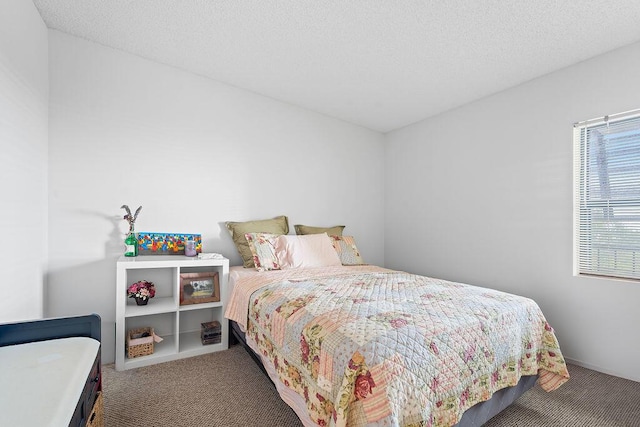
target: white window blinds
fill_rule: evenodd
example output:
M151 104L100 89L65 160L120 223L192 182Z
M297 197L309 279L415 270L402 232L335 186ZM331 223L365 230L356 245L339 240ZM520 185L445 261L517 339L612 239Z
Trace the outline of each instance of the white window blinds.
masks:
M640 279L640 110L580 123L574 125L575 245L576 273L634 279Z

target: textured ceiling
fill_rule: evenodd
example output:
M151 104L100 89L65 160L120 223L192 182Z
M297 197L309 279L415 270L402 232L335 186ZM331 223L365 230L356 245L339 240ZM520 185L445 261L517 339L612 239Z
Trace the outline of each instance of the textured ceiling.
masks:
M131 53L382 132L390 131L627 44L640 40L640 1L636 0L412 0L130 0L33 0L48 27Z

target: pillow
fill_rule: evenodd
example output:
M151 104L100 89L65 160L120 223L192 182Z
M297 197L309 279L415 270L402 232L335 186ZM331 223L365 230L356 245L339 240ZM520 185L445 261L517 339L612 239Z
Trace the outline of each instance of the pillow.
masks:
M252 258L256 268L258 271L271 270L279 270L280 266L277 258L275 254L275 239L280 235L267 233L246 233L245 236L252 254Z
M333 235L342 236L345 226L321 227L316 227L301 225L299 224L294 226L297 235L301 235L318 234L326 233L330 236Z
M254 267L253 255L252 254L245 236L246 233L258 232L276 234L280 235L289 233L288 220L286 216L279 216L272 219L241 222L225 222L226 226L230 233L233 241L243 261L244 268L250 268Z
M330 236L332 244L340 258L342 265L363 265L365 263L356 246L354 238L351 236Z
M275 243L275 253L280 265L281 269L332 266L340 266L341 262L336 251L332 246L330 238L325 232L321 234L316 234L297 236L282 235L276 238Z

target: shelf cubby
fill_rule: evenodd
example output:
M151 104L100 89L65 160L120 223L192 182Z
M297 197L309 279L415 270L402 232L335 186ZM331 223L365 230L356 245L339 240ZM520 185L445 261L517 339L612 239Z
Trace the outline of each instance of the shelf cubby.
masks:
M157 256L120 257L117 263L116 330L116 370L123 370L228 349L228 322L224 321L224 311L227 298L227 286L229 263L226 258L203 260L176 255L164 256ZM184 305L180 305L180 273L206 273L217 272L220 290L220 301ZM129 359L126 355L126 334L128 330L143 327L153 327L155 334L163 338L162 342L154 344L154 353ZM127 297L127 287L139 280L152 281L156 288L156 295L145 305L136 305L135 300ZM215 320L221 323L221 343L203 345L200 336L200 324Z

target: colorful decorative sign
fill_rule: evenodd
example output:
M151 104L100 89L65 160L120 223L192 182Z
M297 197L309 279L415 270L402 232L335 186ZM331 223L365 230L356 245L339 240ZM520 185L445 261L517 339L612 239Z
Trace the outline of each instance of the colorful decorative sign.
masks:
M142 232L137 234L139 255L185 255L185 242L192 239L195 243L196 249L196 253L202 252L202 239L200 234L170 233Z

